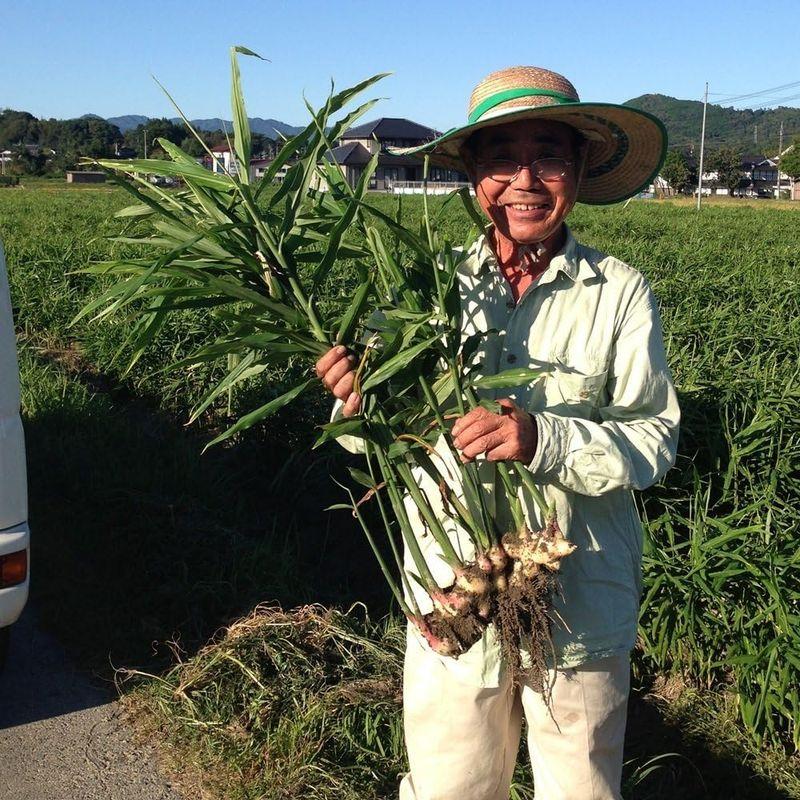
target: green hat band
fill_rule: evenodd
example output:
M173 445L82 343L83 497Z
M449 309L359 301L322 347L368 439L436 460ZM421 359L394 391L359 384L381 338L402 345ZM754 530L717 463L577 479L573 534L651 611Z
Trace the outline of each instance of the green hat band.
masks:
M546 89L523 88L505 90L491 95L480 103L469 115L468 122L470 124L477 122L483 115L487 111L496 106L508 100L529 96L546 96L554 98L560 104L566 104L579 102L576 99L562 93Z

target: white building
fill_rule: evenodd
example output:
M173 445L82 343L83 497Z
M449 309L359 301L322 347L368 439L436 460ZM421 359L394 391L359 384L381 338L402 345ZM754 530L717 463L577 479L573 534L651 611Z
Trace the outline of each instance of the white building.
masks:
M227 143L210 148L213 155L211 167L213 172L234 175L238 174L239 170L239 163Z

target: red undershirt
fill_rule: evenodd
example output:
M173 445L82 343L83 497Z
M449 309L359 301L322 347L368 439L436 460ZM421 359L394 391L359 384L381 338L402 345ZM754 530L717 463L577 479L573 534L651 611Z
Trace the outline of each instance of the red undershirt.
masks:
M498 262L503 275L510 286L515 302L519 302L520 298L535 279L539 277L547 269L547 261L541 262L535 262L528 253L524 254L522 263L517 247L509 260L502 262L498 257Z

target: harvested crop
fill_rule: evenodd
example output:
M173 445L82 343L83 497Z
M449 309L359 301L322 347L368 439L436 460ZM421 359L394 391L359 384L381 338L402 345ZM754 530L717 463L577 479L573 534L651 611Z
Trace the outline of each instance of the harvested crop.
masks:
M517 678L523 673L518 651L524 644L534 656L531 669L541 677L549 650L549 604L561 560L573 550L560 532L554 509L547 506L527 471L504 462L493 466L511 506L514 531L501 530L492 513L475 463L461 464L451 436L452 420L481 404L497 407L478 393L487 388L487 378L470 365L474 336L462 343L458 269L470 248L459 249L440 235L425 202L424 224L415 231L369 204L366 192L378 159L375 154L354 188L326 156L336 139L375 103L369 100L333 122L331 117L379 79L380 75L331 96L302 132L286 141L260 184L252 186L245 168L229 173L211 173L171 142L160 141L171 160L97 161L137 202L118 214L151 228L144 236L123 238L142 246L148 255L92 265L84 271L118 280L80 312L101 319L122 311L139 315L134 337L134 362L150 343L170 313L183 308L205 308L226 330L175 366L187 370L212 360L227 359L228 371L205 395L191 414L193 421L219 398L275 363L313 362L335 344L348 343L358 360L357 383L362 399L361 415L324 424L319 443L348 433L363 440L368 472L352 471L367 494L342 505L357 517L402 611L437 652L456 658L479 640L489 623L495 623ZM297 385L242 417L210 443L218 444L261 422L311 389L316 378L305 377ZM251 51L234 47L231 54L234 151L241 165L250 163L250 141L236 55ZM339 259L350 259L359 278L355 293L330 306L320 307L315 299ZM403 504L409 497L454 577L451 586L438 585ZM491 376L490 389L516 387L540 378L542 370L514 369ZM376 503L394 564L388 563L361 509L365 501ZM545 526L534 534L519 497L524 489L535 499ZM158 189L146 178L150 174L177 177L185 188L173 193ZM444 518L418 482L427 475L441 494ZM444 522L452 522L470 545L471 557L463 557ZM420 585L431 599L433 612L422 613L411 586ZM261 193L283 167L287 174L278 190L267 199ZM401 543L410 555L415 570L404 569ZM461 201L474 213L470 197L463 192L449 197Z

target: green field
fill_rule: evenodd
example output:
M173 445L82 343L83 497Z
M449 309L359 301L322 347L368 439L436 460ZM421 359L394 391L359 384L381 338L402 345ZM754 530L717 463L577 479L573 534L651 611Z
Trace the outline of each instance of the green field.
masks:
M315 424L325 420L329 401L321 393L226 447L199 453L230 415L278 393L287 375L278 371L236 393L188 429L183 423L214 366L188 376L162 370L209 335L210 321L198 311L174 320L134 369L125 373L128 324L69 323L98 286L73 271L131 246L108 241L123 230L111 213L127 204L127 196L108 187L61 190L52 184L0 191L0 236L6 248L19 340L29 458L34 597L52 627L87 663L140 669L161 675L134 692L146 723L175 744L177 764L195 763L194 781L216 774L220 796L252 797L272 786L275 797L388 797L402 763L397 691L400 664L397 623L366 623L360 610L350 617L268 613L234 627L221 644L196 653L214 631L268 600L289 608L311 601L342 609L362 601L376 620L390 610L388 593L352 519L322 511L340 497L329 475L343 479L349 457L334 446L310 453ZM667 346L683 414L678 462L665 480L640 498L645 538L645 594L635 664L639 690L632 703L626 797L800 797L796 751L800 741L800 641L798 637L800 485L800 207L768 204L707 203L699 216L690 203L631 202L626 206L576 209L570 220L577 237L637 267L649 278L659 299ZM445 226L457 243L467 230L466 217L450 210ZM343 264L327 291L348 291L354 280ZM286 682L287 664L306 666ZM406 203L409 215L420 214L419 202ZM186 661L173 669L174 650Z

